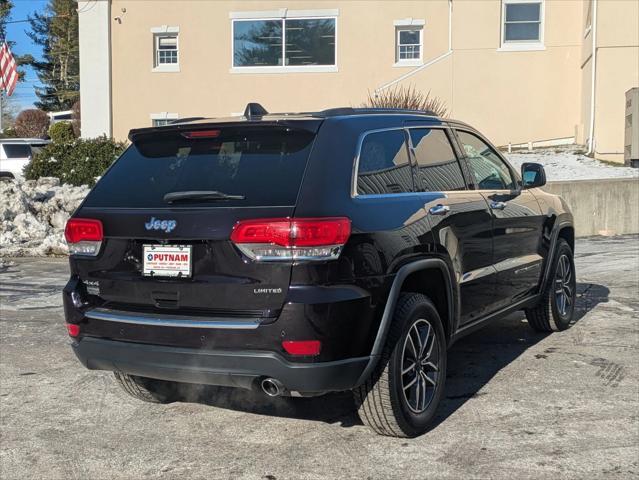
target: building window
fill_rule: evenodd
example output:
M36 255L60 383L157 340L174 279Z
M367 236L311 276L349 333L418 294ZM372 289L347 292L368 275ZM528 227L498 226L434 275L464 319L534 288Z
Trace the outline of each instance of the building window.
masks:
M282 72L299 71L336 71L336 17L315 17L305 16L295 17L295 12L283 10L283 18L233 18L232 23L233 34L232 71L236 72L247 71L256 72L263 71Z
M153 71L160 72L179 72L179 27L165 26L150 28L153 35Z
M179 115L177 113L162 112L158 113L154 113L150 114L151 123L153 127L159 127L167 125L178 119Z
M408 60L422 60L422 37L423 29L420 27L398 27L397 30L396 43L397 47L396 58L396 62L400 63L400 62Z
M502 47L515 46L532 46L543 46L543 0L534 1L528 0L503 0L502 22Z
M155 53L156 51L155 64L156 67L163 65L178 64L178 37L174 34L160 34L155 36Z
M394 21L395 33L395 62L394 66L398 67L405 66L418 66L423 64L423 40L425 20L423 19L406 18Z
M152 125L153 127L157 127L164 126L169 124L174 120L168 119L152 119Z

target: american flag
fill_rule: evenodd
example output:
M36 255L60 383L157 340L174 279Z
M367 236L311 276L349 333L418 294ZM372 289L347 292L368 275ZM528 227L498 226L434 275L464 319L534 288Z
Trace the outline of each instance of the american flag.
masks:
M0 50L0 90L4 89L7 96L11 96L15 89L18 78L16 62L7 43L4 42Z

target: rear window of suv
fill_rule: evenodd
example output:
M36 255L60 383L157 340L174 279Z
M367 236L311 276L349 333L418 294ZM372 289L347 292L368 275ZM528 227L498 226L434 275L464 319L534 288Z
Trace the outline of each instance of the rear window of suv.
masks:
M150 208L204 206L220 207L229 206L289 206L295 204L304 171L315 136L312 132L281 127L232 127L212 128L201 133L178 131L157 132L141 135L123 154L96 185L86 200L85 207L134 208ZM193 198L170 203L165 200L165 195L176 192L215 192L241 198L221 199Z

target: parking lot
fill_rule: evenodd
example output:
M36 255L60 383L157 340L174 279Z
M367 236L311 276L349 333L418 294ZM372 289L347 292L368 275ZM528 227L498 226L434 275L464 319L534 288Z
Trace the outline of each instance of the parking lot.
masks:
M450 351L446 396L433 430L417 439L403 440L375 436L359 422L347 393L309 399L267 399L263 395L225 389L192 389L186 401L165 405L142 404L120 392L109 373L85 370L73 356L63 323L60 292L68 276L66 258L14 259L9 266L0 267L0 409L0 475L1 479L203 478L292 479L311 478L532 478L637 477L639 467L639 236L578 239L576 259L579 296L577 322L570 330L548 336L531 332L521 312L495 323L455 344Z

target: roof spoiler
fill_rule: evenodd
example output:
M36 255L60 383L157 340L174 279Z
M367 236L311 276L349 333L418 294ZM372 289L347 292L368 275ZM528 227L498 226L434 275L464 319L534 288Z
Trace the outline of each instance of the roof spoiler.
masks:
M243 116L248 119L257 118L261 117L268 114L268 111L258 103L248 103L245 109Z

